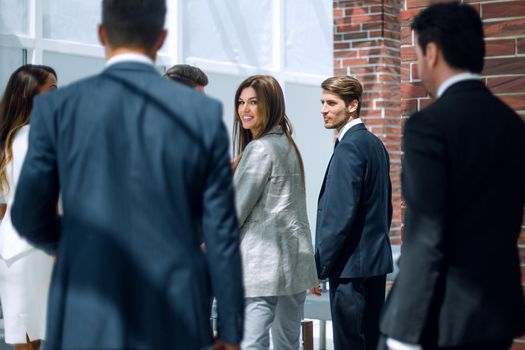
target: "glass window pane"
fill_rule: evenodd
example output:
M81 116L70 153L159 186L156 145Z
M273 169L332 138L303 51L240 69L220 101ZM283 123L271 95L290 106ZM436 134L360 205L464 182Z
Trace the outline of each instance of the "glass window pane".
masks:
M290 71L326 75L332 75L333 44L332 1L305 0L294 0L292 1L285 1L285 33L286 37L285 56L285 64L286 70Z
M317 86L305 85L293 83L286 83L285 86L287 115L291 121L294 129L294 138L303 158L305 173L308 216L312 230L312 236L314 232L317 208L317 200L327 166L333 150L333 132L324 128L323 120L320 113L321 106L319 101L321 92L321 88Z
M82 1L60 0L38 0L42 1L43 17L43 34L45 38L70 41L89 44L99 44L97 33L97 27L101 20L101 1Z
M2 95L4 91L7 84L9 78L14 71L23 64L23 50L19 48L12 48L0 47L0 95Z
M185 58L198 58L250 65L262 68L272 68L272 46L273 42L272 21L272 0L239 0L217 1L184 0L182 13L183 23L183 53Z
M43 56L43 64L51 66L57 72L58 78L58 86L60 87L75 81L101 72L104 68L105 60L102 58L95 58L76 55L66 54L44 51Z
M5 34L18 34L29 35L29 0L0 0L0 33Z

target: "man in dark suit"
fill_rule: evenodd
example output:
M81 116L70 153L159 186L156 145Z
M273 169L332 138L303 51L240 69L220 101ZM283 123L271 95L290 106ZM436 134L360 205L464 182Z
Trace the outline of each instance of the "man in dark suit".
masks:
M56 264L50 292L46 345L48 349L207 349L212 341L209 316L212 290L218 301L219 335L223 347L237 349L241 340L244 304L239 251L239 234L234 205L227 133L223 123L220 103L194 90L161 77L153 66L156 53L163 43L166 33L163 29L166 6L164 0L104 0L99 36L106 49L107 67L102 73L36 99L31 122L29 149L21 175L12 214L14 223L20 234L34 244L56 255ZM64 216L56 215L58 192L62 194ZM207 242L207 252L203 254L199 247L201 236Z
M381 322L381 331L389 337L387 343L390 349L448 349L497 350L509 348L513 337L523 333L525 325L525 311L517 245L522 220L525 195L525 126L518 116L487 89L478 76L483 67L484 47L482 23L474 8L466 4L446 3L431 6L417 16L411 26L415 33L419 75L428 90L438 100L411 117L405 126L402 189L406 204L405 228L399 273L388 299Z
M330 78L324 81L321 86L323 90L321 100L325 129L336 129L339 133L335 148L326 173L319 197L316 233L316 260L319 279L329 279L331 310L335 350L348 350L373 349L377 346L379 314L384 301L386 274L392 271L392 254L388 235L392 217L391 194L391 186L389 174L389 156L382 142L366 128L359 117L362 94L362 85L356 79L347 76Z

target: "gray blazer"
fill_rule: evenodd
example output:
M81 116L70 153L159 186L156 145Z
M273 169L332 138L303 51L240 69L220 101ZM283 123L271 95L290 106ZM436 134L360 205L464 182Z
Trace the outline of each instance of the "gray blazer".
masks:
M245 297L288 295L298 293L314 286L317 280L311 235L307 217L305 189L296 153L279 126L276 126L266 135L250 142L245 149L241 160L234 176L234 185L236 192L236 206L241 232L241 247L245 292Z

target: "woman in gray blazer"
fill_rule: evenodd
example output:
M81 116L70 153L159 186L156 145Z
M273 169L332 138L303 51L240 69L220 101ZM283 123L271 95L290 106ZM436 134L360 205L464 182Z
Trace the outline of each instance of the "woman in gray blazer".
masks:
M234 184L236 192L236 206L241 232L241 247L245 293L245 324L244 339L241 345L243 349L269 349L269 331L271 327L274 349L299 349L300 324L307 289L316 286L317 279L310 231L306 211L304 172L301 155L291 136L292 128L286 115L283 92L278 82L272 76L251 76L241 83L235 95L234 142Z

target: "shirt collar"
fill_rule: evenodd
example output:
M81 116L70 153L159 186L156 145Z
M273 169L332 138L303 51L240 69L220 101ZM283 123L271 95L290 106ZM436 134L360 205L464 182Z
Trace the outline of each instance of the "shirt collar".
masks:
M356 118L345 124L345 125L340 132L338 136L338 140L341 141L345 133L352 127L356 125L361 124L363 123L361 119L362 118Z
M134 53L128 52L130 53L124 53L116 55L112 57L106 62L105 66L106 68L112 65L123 62L134 62L147 64L153 66L153 61L147 56L143 54L138 53Z
M462 73L454 75L445 80L440 86L437 92L437 97L439 97L451 86L461 81L470 80L481 80L481 75L468 72L464 72L466 73Z

